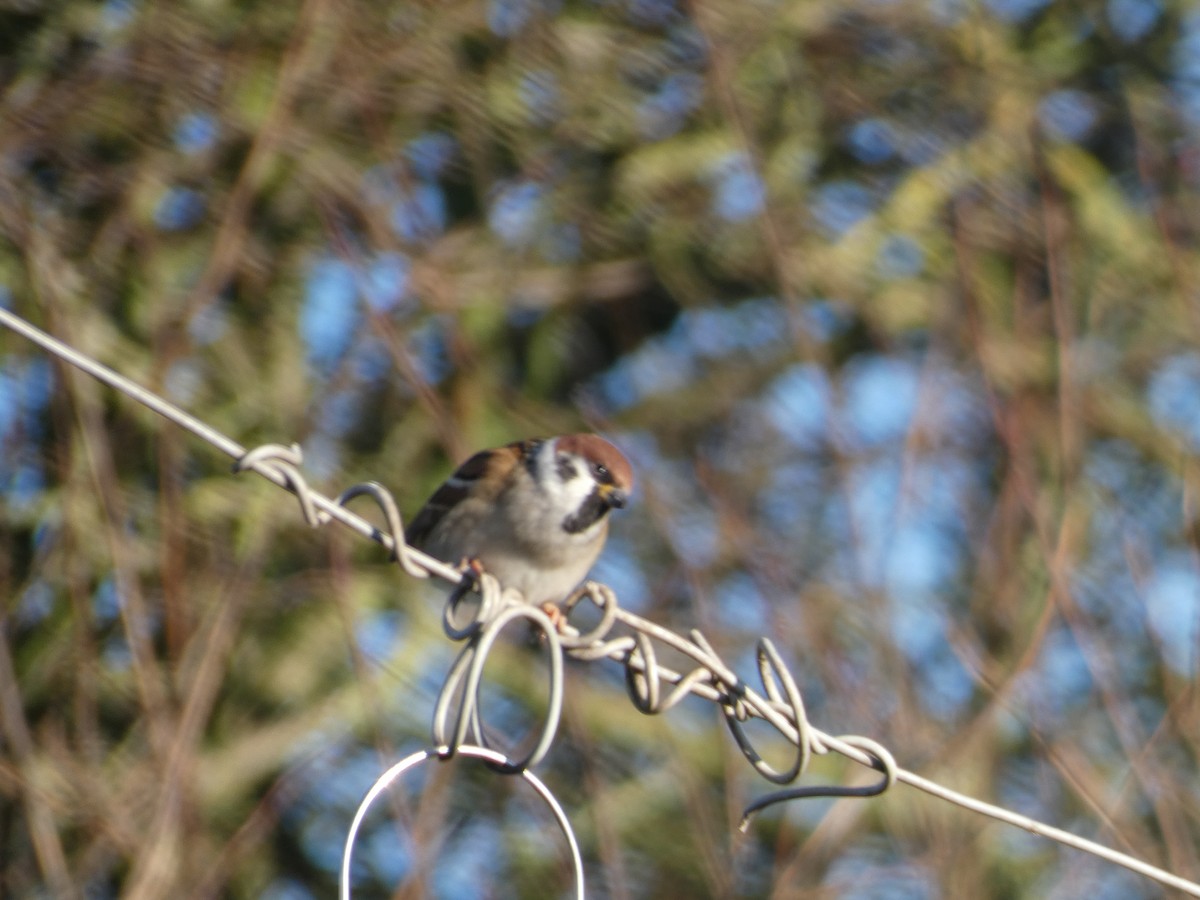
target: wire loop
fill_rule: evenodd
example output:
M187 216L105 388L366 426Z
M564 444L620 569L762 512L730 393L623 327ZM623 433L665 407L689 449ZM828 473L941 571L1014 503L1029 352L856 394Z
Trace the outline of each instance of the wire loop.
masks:
M606 585L589 580L573 592L563 604L564 613L569 615L584 598L588 599L601 613L601 618L597 625L586 633L561 635L564 648L569 650L586 647L602 641L610 632L615 622L619 606L615 592Z
M880 795L889 789L897 778L898 767L891 753L878 742L862 736L846 735L835 739L865 752L870 757L870 765L884 774L874 783L862 786L828 785L805 786L778 791L763 796L746 807L738 827L741 832L747 832L752 817L757 813L775 804L801 799L824 798L865 798ZM828 748L821 744L820 753L827 752Z
M424 579L429 577L429 572L416 561L406 540L402 519L394 497L383 485L374 481L355 483L336 498L335 503L341 507L346 507L351 499L365 495L371 497L377 504L384 515L387 531L382 533L377 530L373 538L386 545L385 537L390 539L390 557L392 561L398 562L406 573L415 578Z
M311 527L316 528L328 521L328 515L317 510L312 494L299 468L303 461L303 455L299 444L294 443L289 446L273 443L267 443L247 451L233 463L232 471L236 474L252 469L267 468L282 478L287 488L292 491L299 501L305 522Z
M554 625L543 610L521 603L511 603L486 621L479 617L473 622L465 645L452 666L436 703L433 722L433 740L442 756L453 756L464 743L489 747L480 711L480 685L486 660L499 633L511 622L520 619L528 620L544 640L549 658L549 693L547 710L533 747L526 755L510 765L514 771L536 766L550 749L561 717L563 694L563 653ZM451 708L457 700L457 710L450 735ZM480 609L488 605L486 599Z
M655 651L649 637L639 631L634 636L636 645L629 654L625 666L625 679L628 693L635 708L645 714L657 714L660 710L660 678Z
M580 900L585 896L583 865L578 843L565 812L553 794L539 778L527 769L516 767L501 754L486 747L463 745L456 748L459 755L484 761L499 770L519 773L551 810L558 826L567 840L571 854L576 898ZM351 900L351 869L353 850L361 825L375 800L399 778L410 770L432 758L446 759L444 755L436 751L422 750L414 753L392 766L377 779L361 801L347 835L343 853L339 882L339 900Z
M502 588L495 577L486 572L477 570L468 565L463 567L461 581L453 589L443 607L443 631L450 640L457 641L467 639L474 635L498 614L504 600ZM476 604L473 608L468 604Z
M799 733L798 739L795 743L797 751L793 764L785 771L777 771L760 756L742 726L743 718L736 714L739 710L728 706L724 707L726 723L743 754L759 774L768 780L780 784L790 783L807 769L813 751L811 731L799 689L774 646L768 639L764 638L758 644L757 661L762 684L769 700L777 704L786 703ZM783 684L783 694L780 693L780 680ZM745 711L744 703L739 711Z

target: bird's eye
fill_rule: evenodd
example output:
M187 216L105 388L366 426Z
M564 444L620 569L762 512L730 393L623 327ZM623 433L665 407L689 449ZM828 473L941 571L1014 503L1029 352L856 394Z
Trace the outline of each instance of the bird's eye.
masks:
M593 466L593 473L597 481L605 482L611 478L608 468L602 464L596 462Z

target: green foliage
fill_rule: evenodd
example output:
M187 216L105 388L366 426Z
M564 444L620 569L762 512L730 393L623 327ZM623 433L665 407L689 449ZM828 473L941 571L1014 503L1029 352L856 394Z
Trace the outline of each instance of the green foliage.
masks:
M597 572L631 605L672 628L700 627L748 678L753 640L765 633L787 652L818 726L877 737L908 767L1197 878L1194 683L1200 595L1195 500L1199 427L1196 19L1185 4L988 2L469 2L64 2L9 5L0 19L0 302L245 443L300 441L311 481L332 495L355 479L387 483L410 516L456 462L483 445L587 427L605 431L634 456L640 487ZM134 405L55 365L13 334L0 336L0 895L161 897L328 896L353 805L387 763L427 742L434 695L453 653L437 622L437 590L411 584L372 547L301 525L288 499ZM597 896L1047 896L1103 883L1127 896L1158 896L1149 883L900 789L873 802L798 805L764 815L744 838L733 830L743 803L764 791L705 705L691 702L655 721L637 715L614 671L571 665L568 716L543 776L569 805ZM463 768L407 785L363 852L362 896L560 896L568 883L552 833L515 787ZM529 725L546 703L534 652L516 635L488 669L500 693L488 722L503 734Z

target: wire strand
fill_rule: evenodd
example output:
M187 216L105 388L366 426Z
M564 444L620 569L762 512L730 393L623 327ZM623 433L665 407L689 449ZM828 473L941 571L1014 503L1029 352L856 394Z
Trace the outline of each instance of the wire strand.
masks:
M665 712L690 693L719 704L744 755L761 774L772 781L799 776L811 755L834 751L864 766L885 772L882 783L861 788L811 786L777 792L751 804L744 819L772 803L812 796L865 796L880 793L895 780L961 807L1093 855L1198 898L1200 885L1103 845L1004 808L967 796L895 765L889 752L871 739L854 735L830 736L808 723L798 689L769 640L759 644L759 666L764 695L752 690L718 656L700 632L693 630L688 639L619 607L612 589L589 582L566 602L568 612L587 598L601 610L601 623L583 635L567 624L554 651L584 661L612 659L625 667L628 690L637 709L650 715ZM334 520L383 545L410 575L433 574L461 589L451 602L467 587L461 570L406 545L396 505L387 490L376 484L354 486L335 500L309 488L300 473L301 455L297 446L266 445L251 451L162 398L24 321L0 306L0 323L199 437L235 460L235 471L251 470L299 497L305 519L315 526ZM455 734L459 751L482 737L475 695L486 647L476 647L484 622L478 628L462 627L460 637L468 640L460 665L471 673L461 696ZM801 750L800 762L784 774L768 769L742 731L739 723L751 716L761 717ZM372 496L384 511L391 532L383 532L342 505L362 493ZM696 668L684 674L658 664L653 641L675 649L696 663ZM534 609L506 588L498 602L484 603L490 622L511 619L513 606ZM523 773L548 750L559 713L554 709L535 751L507 771ZM630 628L635 636L608 637L618 623ZM551 690L561 705L560 684ZM474 659L464 656L478 649L481 655ZM672 686L664 696L662 685Z

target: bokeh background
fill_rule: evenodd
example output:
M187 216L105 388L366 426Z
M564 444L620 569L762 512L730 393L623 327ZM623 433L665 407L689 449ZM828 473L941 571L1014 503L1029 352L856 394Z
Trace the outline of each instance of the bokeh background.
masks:
M0 4L0 303L165 396L244 444L299 441L310 482L333 495L357 479L387 483L408 515L470 451L521 437L595 428L621 444L641 479L596 571L629 608L679 630L698 626L747 679L757 636L771 635L793 668L818 727L873 736L920 774L1200 879L1198 745L1200 339L1200 15L1188 0L481 0L425 3L354 0L30 0ZM364 540L303 526L293 500L152 415L7 333L0 334L0 895L15 897L327 898L354 805L384 766L427 743L433 700L455 649L440 633L438 591L413 583ZM743 804L764 792L711 707L693 700L657 719L636 713L613 666L571 665L565 723L542 774L577 825L593 897L1128 898L1163 896L1139 876L899 787L875 801L807 801L765 813L744 836L735 829ZM466 764L421 769L369 823L356 866L356 897L559 897L569 890L566 852L549 816L517 784ZM489 664L488 726L516 733L545 705L537 650L514 639ZM863 781L859 767L821 759L807 780Z

